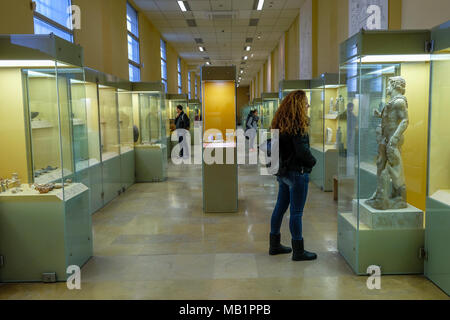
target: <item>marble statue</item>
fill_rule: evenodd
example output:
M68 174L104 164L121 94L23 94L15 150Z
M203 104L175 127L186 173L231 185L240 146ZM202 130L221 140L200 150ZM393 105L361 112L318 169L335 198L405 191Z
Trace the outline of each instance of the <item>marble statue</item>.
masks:
M332 144L332 140L333 132L332 128L327 127L326 132L326 144Z
M398 76L389 78L387 89L387 95L391 98L381 111L375 109L374 116L381 118L381 123L376 131L378 145L377 168L377 189L371 198L365 202L373 208L378 210L399 209L407 207L406 190L404 171L401 153L401 148L404 141L403 135L409 124L408 113L408 105L407 98L404 96L406 84L404 78Z
M334 113L334 99L332 98L330 98L330 102L329 111L330 114Z

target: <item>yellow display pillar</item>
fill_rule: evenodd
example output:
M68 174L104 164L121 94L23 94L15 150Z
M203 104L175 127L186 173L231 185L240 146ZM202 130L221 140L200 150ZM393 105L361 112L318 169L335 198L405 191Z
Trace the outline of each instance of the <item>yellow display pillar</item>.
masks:
M238 208L238 172L236 150L236 141L234 133L236 129L236 71L235 67L203 67L201 74L203 110L203 132L204 132L202 161L203 167L203 206L204 212L237 212Z

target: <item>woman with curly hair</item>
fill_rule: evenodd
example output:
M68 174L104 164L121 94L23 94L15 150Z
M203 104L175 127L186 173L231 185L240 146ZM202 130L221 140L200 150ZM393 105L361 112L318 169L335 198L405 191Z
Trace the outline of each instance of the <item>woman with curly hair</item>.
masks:
M304 250L304 241L302 235L302 217L308 191L309 175L317 161L311 153L308 134L309 120L307 113L309 106L307 97L304 91L298 90L291 93L284 98L274 116L271 127L279 130L279 169L277 175L279 187L277 202L272 214L271 221L270 246L269 253L271 255L281 254L293 252L292 256L292 260L296 261L307 260L313 260L317 258L317 254ZM290 205L290 218L289 225L292 238L292 249L281 244L280 241L281 237L280 232L283 216Z

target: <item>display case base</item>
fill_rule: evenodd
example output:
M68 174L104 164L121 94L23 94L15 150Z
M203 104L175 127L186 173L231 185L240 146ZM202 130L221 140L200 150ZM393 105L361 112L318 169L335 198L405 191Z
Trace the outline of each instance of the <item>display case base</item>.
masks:
M166 150L166 146L162 145L136 145L135 148L135 158L136 178L136 182L159 182L167 180L167 166L166 159L164 155L167 151Z
M366 275L368 267L372 265L379 266L382 274L422 274L424 270L424 262L419 256L420 249L424 246L424 228L406 229L372 229L360 221L358 229L356 216L352 212L338 213L338 250L356 274L361 275Z
M82 267L93 254L92 227L89 211L89 191L85 188L81 192L64 201L55 195L28 195L2 196L0 200L0 252L4 259L4 263L0 270L0 282L34 282L43 281L43 273L56 273L56 281L65 281L68 276L66 272L69 265L76 265Z
M122 190L124 190L128 188L135 183L135 154L134 149L133 149L129 151L121 154L121 174Z
M450 205L442 201L438 201L431 197L427 197L426 208L426 225L427 227L425 239L425 251L427 254L427 259L425 263L425 276L442 289L446 294L450 295L450 251L448 247L449 243L449 233L450 227L448 218L450 215Z
M338 159L338 150L331 146L325 146L325 151L323 151L321 147L316 147L312 146L311 151L312 155L316 158L317 162L310 175L310 180L322 190L326 192L330 192L333 191L333 176L337 175Z
M366 225L371 229L410 229L423 228L424 212L408 204L408 207L403 209L387 210L378 210L371 207L366 203L366 199L360 199L359 202L355 199L353 201L353 213L355 217L358 211L358 205L359 207L359 213L360 221Z
M102 194L103 190L102 177L102 167L101 162L89 167L89 185L88 185L90 192L90 213L92 214L94 213L103 207L103 199Z
M234 160L233 164L226 164L226 160L227 148L223 148L223 159L222 164L215 163L211 164L207 164L203 161L203 209L205 213L232 213L238 211L238 169L236 155L236 147L229 147L233 149L234 155ZM205 150L203 152L211 152ZM221 148L215 148L216 150Z
M111 201L119 195L121 191L121 162L120 156L116 156L111 158L107 160L102 162L103 186L103 205L105 205Z

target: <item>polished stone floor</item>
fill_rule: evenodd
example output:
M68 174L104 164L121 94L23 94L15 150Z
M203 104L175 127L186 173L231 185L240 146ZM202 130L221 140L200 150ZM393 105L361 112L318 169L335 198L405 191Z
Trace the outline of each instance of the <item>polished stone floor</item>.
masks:
M65 283L47 284L0 284L0 299L449 299L446 295L423 276L383 276L381 280L381 290L369 290L366 285L367 277L354 275L336 248L336 235L337 231L336 206L331 193L323 193L312 185L304 215L304 236L307 249L318 252L318 260L307 262L292 262L290 255L269 256L267 252L270 215L274 206L277 192L274 178L270 176L260 176L256 166L241 166L239 170L239 212L226 214L203 214L202 209L201 166L189 165L175 166L170 164L168 181L160 183L136 184L123 194L93 216L94 240L94 255L82 269L82 279L81 290L68 290ZM283 223L282 238L285 244L290 243L287 214Z

